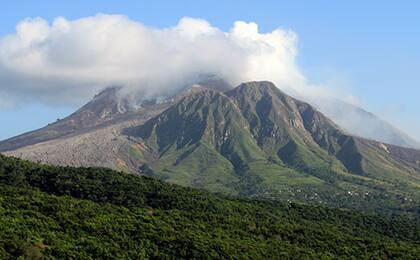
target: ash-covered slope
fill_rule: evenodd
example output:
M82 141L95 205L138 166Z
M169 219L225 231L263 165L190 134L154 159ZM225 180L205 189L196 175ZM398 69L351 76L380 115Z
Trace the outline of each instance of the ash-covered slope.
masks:
M4 141L0 142L0 151L7 151L14 150L26 146L60 138L70 134L100 126L109 122L113 122L128 114L131 110L130 106L126 100L123 100L118 97L118 92L119 88L115 87L111 87L106 89L94 97L91 101L69 116L56 122L50 124L43 128L8 139Z
M115 87L106 89L97 95L88 103L71 115L63 119L38 130L31 132L0 142L0 151L26 158L30 160L48 163L56 165L87 166L101 166L126 170L134 170L139 165L131 163L130 153L133 142L126 136L122 134L123 129L135 125L141 124L152 117L158 114L176 102L176 98L157 103L152 100L142 100L140 104L136 106L127 99L119 96L120 88Z
M180 87L180 92L172 96L162 97L159 103L156 99L143 97L141 93L134 96L121 94L121 87L108 87L99 93L90 101L85 105L69 116L63 119L50 124L40 129L1 141L0 142L0 152L11 151L23 147L80 134L90 132L102 127L120 123L130 124L139 120L143 121L153 116L172 105L185 95L190 93L190 86ZM194 85L214 89L220 91L225 91L233 87L222 79L212 76L207 76Z
M137 150L140 146L135 139L123 133L125 128L141 125L147 120L160 113L182 99L185 95L189 95L201 88L211 88L221 90L232 88L224 81L213 77L207 78L192 86L185 87L175 96L164 97L158 102L154 99L147 99L140 95L132 96L127 96L120 93L121 88L117 87L107 88L95 96L91 101L69 116L40 129L15 137L0 142L0 152L4 152L32 160L57 165L86 166L104 166L127 171L137 172L139 167Z
M94 105L97 99L86 105L81 117L90 119L79 121L84 127L69 134L7 152L7 154L32 160L61 165L86 166L104 166L156 177L170 182L219 192L321 203L337 206L378 209L406 208L414 211L419 198L420 176L420 151L399 147L348 135L333 122L308 104L295 99L282 92L270 82L249 82L223 93L210 86L195 86L160 104L152 103L135 110L124 107L124 103L113 106ZM63 122L72 122L71 116Z

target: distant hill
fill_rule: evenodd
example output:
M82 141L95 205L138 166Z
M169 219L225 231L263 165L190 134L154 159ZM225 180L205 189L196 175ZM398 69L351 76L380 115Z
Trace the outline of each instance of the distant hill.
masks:
M330 99L326 100L322 99L312 99L311 103L315 104L317 109L333 120L336 123L347 132L353 135L399 146L411 148L420 149L420 143L389 123L383 120L377 116L363 109L337 99Z
M69 259L73 258L100 259L122 259L167 258L200 259L214 258L221 259L262 259L343 258L418 259L420 255L419 237L420 227L419 218L395 215L391 216L369 215L350 210L329 209L323 206L309 206L292 203L231 198L166 183L150 178L132 175L101 168L78 168L41 165L0 155L0 259Z

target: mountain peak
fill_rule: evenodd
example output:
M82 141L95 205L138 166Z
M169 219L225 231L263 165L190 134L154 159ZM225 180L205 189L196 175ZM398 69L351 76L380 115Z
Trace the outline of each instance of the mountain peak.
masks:
M285 93L283 92L278 88L272 82L268 81L252 81L244 83L241 84L236 88L232 90L227 92L228 93L232 94L234 93L242 95L253 96L258 96L258 97L262 96L273 95L279 97L290 97Z
M240 84L239 87L250 87L267 88L275 88L275 84L270 81L248 81L250 82L245 82Z
M103 122L114 119L118 115L123 114L133 109L128 100L119 96L119 92L122 88L114 86L106 88L92 98L92 100L82 107L77 111L73 114L70 117L78 122L78 124L87 125L96 125L101 122Z
M107 97L116 97L118 93L122 88L121 86L111 86L104 88L95 95L92 99L95 99Z
M278 88L272 82L268 81L249 81L251 82L246 82L241 84L236 88L241 89L257 89L260 91L274 90Z
M209 88L214 90L223 92L226 91L233 89L233 86L225 80L223 78L213 77L209 77L198 82L197 85L199 85L203 87Z

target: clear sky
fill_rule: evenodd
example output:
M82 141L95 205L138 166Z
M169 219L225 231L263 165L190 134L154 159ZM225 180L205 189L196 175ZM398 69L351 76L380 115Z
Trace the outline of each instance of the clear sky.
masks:
M360 100L363 107L390 121L418 139L420 138L420 1L260 1L138 1L76 0L68 1L26 0L3 0L1 4L0 27L0 37L14 32L16 24L27 17L41 17L50 21L56 17L63 16L70 20L102 13L127 15L131 19L156 27L166 27L176 25L181 17L187 16L206 19L213 25L224 30L230 29L234 21L240 20L257 23L261 31L271 31L277 27L290 28L299 35L299 65L309 80L318 83L326 83L338 88L344 88ZM75 107L56 106L50 107L41 104L32 103L22 106L0 110L0 139L2 139L41 127L74 111Z

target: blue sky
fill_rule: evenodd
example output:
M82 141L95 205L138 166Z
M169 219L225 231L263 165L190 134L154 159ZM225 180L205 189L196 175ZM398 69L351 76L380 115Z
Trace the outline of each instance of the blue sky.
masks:
M316 83L326 83L334 88L343 89L357 97L361 102L363 107L385 118L420 140L420 74L418 70L420 66L420 2L414 1L256 1L99 1L92 0L54 1L30 1L8 0L2 1L0 21L0 37L14 32L17 23L26 17L41 17L50 21L57 16L63 16L70 20L102 13L127 15L131 19L156 27L166 27L176 25L181 17L187 16L207 19L212 25L227 31L237 19L257 23L261 31L271 31L277 27L290 28L299 35L299 65L309 80ZM0 129L0 139L2 139L41 127L74 111L75 107L51 106L33 103L29 103L15 108L0 110L0 122L4 125Z

